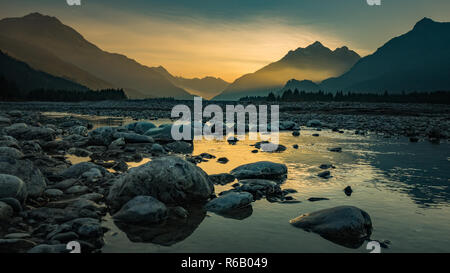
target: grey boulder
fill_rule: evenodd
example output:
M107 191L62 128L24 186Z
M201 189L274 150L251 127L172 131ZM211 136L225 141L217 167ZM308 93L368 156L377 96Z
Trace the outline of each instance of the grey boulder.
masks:
M253 195L247 192L230 192L208 202L205 207L209 211L211 211L219 214L224 213L230 212L232 210L244 207L248 205L253 201Z
M294 226L305 230L314 232L329 240L341 245L348 247L355 248L359 247L371 234L372 230L372 224L370 216L365 211L353 206L340 206L326 209L325 209L302 215L289 221Z
M158 223L168 218L168 211L166 206L158 200L150 196L137 196L129 201L114 215L114 219L120 221L130 223Z
M233 169L230 173L240 180L241 179L258 178L265 179L276 178L281 177L287 174L287 166L283 164L276 163L267 161L263 161L259 162L253 163L243 165Z
M146 164L131 169L126 173L116 179L110 190L107 200L113 209L117 210L134 197L141 195L152 196L166 204L181 203L185 203L191 201L200 201L207 200L214 192L214 187L206 173L201 169L193 164L175 156L166 156L157 158Z

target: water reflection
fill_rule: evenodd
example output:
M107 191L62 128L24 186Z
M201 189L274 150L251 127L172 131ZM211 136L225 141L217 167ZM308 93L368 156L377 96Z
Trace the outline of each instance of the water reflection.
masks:
M121 230L126 233L127 238L132 242L139 243L151 243L164 246L171 246L179 242L184 240L188 237L195 231L206 216L206 212L201 205L186 208L189 214L187 218L183 219L177 218L171 218L161 224L141 226L137 225L132 225L121 222L115 221L115 225Z

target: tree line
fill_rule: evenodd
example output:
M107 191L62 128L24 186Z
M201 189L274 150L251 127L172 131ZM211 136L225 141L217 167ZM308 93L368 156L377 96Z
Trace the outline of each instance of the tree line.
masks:
M35 89L30 91L20 90L15 82L8 80L1 75L0 76L0 100L5 101L64 101L71 102L90 101L113 100L126 100L127 97L123 89L107 89L95 91L91 90L82 91L68 90L42 89L44 88Z
M334 93L320 91L314 92L299 91L298 89L292 90L288 89L280 95L275 94L272 92L265 96L257 96L249 97L249 96L241 98L240 101L267 101L272 102L276 101L285 102L323 101L348 102L378 102L401 103L421 103L444 104L450 104L450 91L420 92L414 92L406 93L406 92L391 94L387 91L382 94L345 92L341 91Z

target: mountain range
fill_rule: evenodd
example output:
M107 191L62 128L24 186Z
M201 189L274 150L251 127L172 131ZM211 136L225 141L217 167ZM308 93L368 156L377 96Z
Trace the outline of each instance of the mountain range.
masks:
M325 80L320 84L320 88L325 91L335 92L340 90L364 93L381 93L385 91L392 93L429 91L450 90L450 23L435 22L427 17L415 24L412 30L401 36L391 39L374 53L359 60L349 71L338 77Z
M102 50L87 40L72 28L61 23L57 18L43 15L38 13L33 13L20 18L7 18L0 21L0 49L14 58L27 63L35 69L75 82L93 89L118 88L124 88L129 98L173 97L182 99L191 98L191 94L182 87L188 88L192 91L204 92L204 86L213 86L212 90L221 91L224 85L221 79L215 79L211 84L211 79L187 79L174 77L168 73L161 73L161 67L147 67L123 55L107 52ZM217 81L219 87L213 85Z
M88 88L79 84L72 82L68 80L51 75L44 72L35 70L25 63L17 60L0 51L0 76L14 83L20 90L27 91L31 91L38 87L44 89L46 89L76 91L88 91Z
M320 81L334 76L338 76L347 71L361 58L358 54L344 46L333 51L323 45L319 41L308 46L291 51L278 61L270 64L253 73L244 75L236 80L231 84L218 96L213 99L220 100L234 100L244 96L261 96L266 95L270 92L276 92L280 90L288 80L292 79L316 81Z

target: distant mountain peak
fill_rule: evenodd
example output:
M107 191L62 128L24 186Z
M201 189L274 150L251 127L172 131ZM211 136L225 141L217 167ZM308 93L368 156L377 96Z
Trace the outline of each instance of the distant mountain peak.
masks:
M419 29L426 28L437 23L433 20L427 17L425 17L419 21L415 24L414 29Z
M317 41L312 44L306 47L307 48L325 48L325 47L321 42Z
M48 16L49 15L44 15L38 12L35 12L31 13L21 18L27 20L32 20L37 21L35 20L44 21L51 21L61 23L56 17Z

